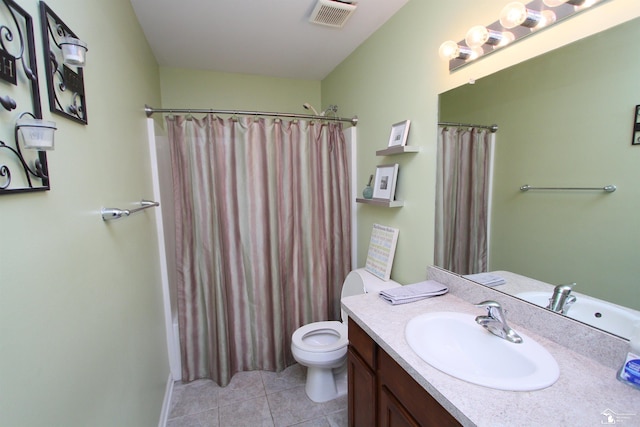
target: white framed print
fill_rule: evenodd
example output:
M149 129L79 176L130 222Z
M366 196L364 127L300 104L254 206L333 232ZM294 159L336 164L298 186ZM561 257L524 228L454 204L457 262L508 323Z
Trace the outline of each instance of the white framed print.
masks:
M374 224L370 240L366 261L365 270L385 281L390 279L398 236L399 229L385 226L378 224Z
M373 190L373 199L379 199L393 201L395 196L395 190L399 165L399 164L384 165L377 166L375 178L375 184Z
M405 146L407 142L408 135L410 126L410 120L406 120L392 125L391 131L388 144L388 147Z

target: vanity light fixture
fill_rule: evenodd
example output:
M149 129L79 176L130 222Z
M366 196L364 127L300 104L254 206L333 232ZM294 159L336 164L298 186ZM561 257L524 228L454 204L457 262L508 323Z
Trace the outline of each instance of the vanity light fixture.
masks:
M439 54L442 59L449 61L449 70L452 71L529 35L575 14L595 4L602 3L610 0L534 0L526 4L516 1L508 3L501 11L499 20L487 26L478 25L469 29L464 40L457 42L449 40L440 45Z

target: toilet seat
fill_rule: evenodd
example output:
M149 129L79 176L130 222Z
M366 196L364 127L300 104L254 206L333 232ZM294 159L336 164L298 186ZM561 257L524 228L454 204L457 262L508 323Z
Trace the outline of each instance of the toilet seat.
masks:
M317 322L301 326L291 335L291 351L294 358L300 365L307 367L305 390L306 394L312 401L320 403L334 399L347 393L347 371L346 366L348 341L347 314L342 309L341 313L343 322L335 321L327 321ZM384 281L363 269L356 269L348 274L344 281L341 292L341 300L354 295L361 295L367 293L377 294L381 290L401 285L393 281Z
M316 322L302 326L295 331L292 336L292 344L301 350L312 353L327 353L342 349L348 345L347 330L347 326L341 322L335 321L324 321L322 322ZM328 344L323 344L315 342L311 339L314 334L320 334L324 332L335 335L336 341Z

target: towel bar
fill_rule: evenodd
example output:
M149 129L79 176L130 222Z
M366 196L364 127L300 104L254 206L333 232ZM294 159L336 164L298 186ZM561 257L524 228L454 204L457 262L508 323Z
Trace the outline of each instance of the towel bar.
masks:
M147 200L143 200L140 202L141 206L140 208L126 210L115 208L102 208L101 213L103 221L118 219L124 216L128 216L132 214L151 207L156 207L160 205L159 202L156 202Z
M527 184L520 187L520 191L539 190L585 190L604 191L610 193L616 191L617 187L614 185L607 185L603 187L533 187Z

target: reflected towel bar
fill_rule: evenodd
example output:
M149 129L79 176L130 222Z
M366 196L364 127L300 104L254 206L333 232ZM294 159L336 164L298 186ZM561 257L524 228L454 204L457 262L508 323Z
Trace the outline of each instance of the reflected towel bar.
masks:
M602 191L610 193L616 191L617 187L614 185L607 185L603 187L533 187L527 184L520 187L520 191L539 190L566 190L570 191L575 190L585 190L598 191Z
M143 210L152 207L156 207L160 205L159 202L144 200L140 201L141 207L139 208L126 210L115 208L103 208L101 211L103 221L118 219L124 216L128 216L132 214Z

